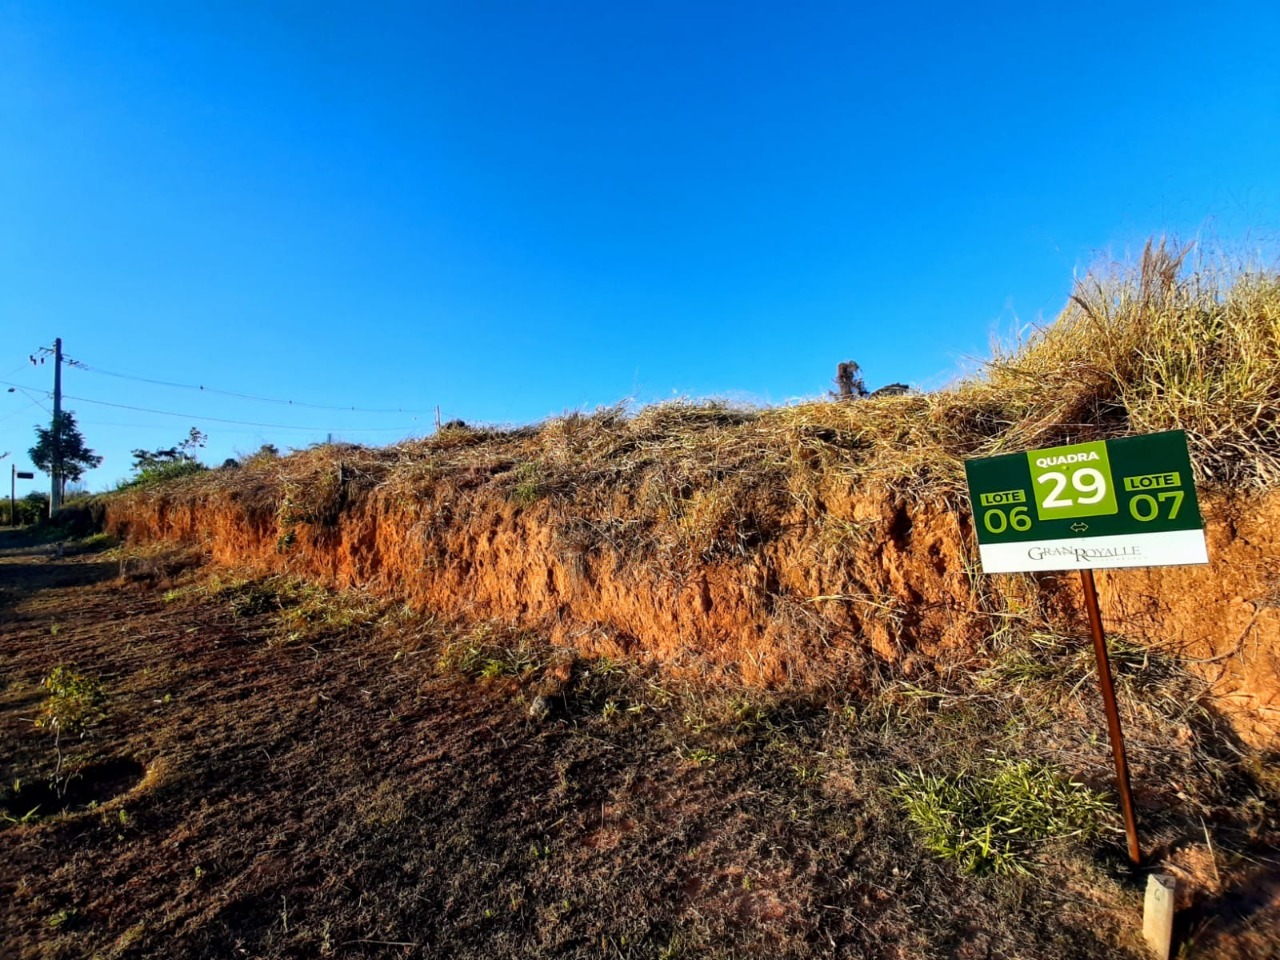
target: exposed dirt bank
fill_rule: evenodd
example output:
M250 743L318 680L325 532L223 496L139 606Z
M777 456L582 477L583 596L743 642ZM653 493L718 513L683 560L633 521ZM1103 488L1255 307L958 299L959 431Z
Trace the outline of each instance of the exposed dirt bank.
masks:
M441 471L425 458L409 484L403 464L365 463L373 452L331 447L249 465L231 477L207 477L109 500L107 530L134 540L200 544L220 563L299 574L336 587L359 586L448 616L504 620L542 631L583 653L633 656L658 660L674 671L740 678L752 684L831 683L856 689L869 670L891 663L906 673L949 671L982 661L990 637L1010 628L1081 631L1076 577L980 575L967 506L958 496L912 499L882 487L860 488L837 474L737 476L728 468L698 484L643 473L605 486L545 485L511 450L498 447L481 464ZM1191 669L1212 682L1217 701L1248 743L1266 747L1280 729L1280 494L1231 495L1202 493L1212 563L1206 567L1117 571L1099 575L1105 615L1113 632L1189 659Z

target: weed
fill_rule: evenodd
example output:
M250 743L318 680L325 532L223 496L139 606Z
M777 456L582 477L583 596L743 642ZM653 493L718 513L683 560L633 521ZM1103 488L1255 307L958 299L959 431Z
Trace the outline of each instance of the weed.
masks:
M505 677L525 678L542 668L546 662L546 653L526 634L505 632L491 624L483 624L466 634L455 638L444 644L437 662L438 669L443 672L457 672L475 679L495 679Z
M73 909L61 909L45 918L45 925L52 930L57 930L74 923L78 917L77 911Z
M104 717L105 690L99 680L76 672L68 666L59 665L40 683L47 693L47 698L40 715L35 722L37 728L51 730L54 736L54 748L58 758L52 780L60 797L65 794L66 782L61 777L64 756L61 748L62 736L82 738L90 728Z
M531 461L522 464L514 471L516 483L511 495L512 502L522 506L528 506L540 499L545 494L545 484L544 469L539 461Z
M963 871L970 873L1026 873L1035 847L1047 841L1074 838L1086 840L1095 836L1110 816L1110 805L1100 793L1060 775L1053 769L1027 761L991 760L988 771L975 770L948 775L898 771L893 795L921 835L925 847L940 858L955 861Z
M680 747L677 751L682 759L697 766L710 765L720 761L720 756L711 750L703 747L688 748Z

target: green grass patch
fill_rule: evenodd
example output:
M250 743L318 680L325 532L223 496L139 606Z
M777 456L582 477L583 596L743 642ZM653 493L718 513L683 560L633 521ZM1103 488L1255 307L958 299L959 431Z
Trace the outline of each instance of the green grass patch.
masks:
M946 775L916 772L899 772L892 793L928 850L941 859L955 861L965 873L1028 873L1038 847L1050 841L1094 839L1111 813L1110 803L1100 793L1059 774L1050 767L1030 761L992 760L987 768Z
M458 672L474 679L495 679L505 677L527 678L546 664L545 650L535 644L527 635L507 633L489 624L483 624L473 630L444 644L437 665L440 672Z

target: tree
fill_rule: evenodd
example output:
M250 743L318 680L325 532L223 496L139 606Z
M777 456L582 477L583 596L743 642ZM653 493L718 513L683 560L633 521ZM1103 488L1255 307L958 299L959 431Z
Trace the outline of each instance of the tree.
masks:
M49 429L36 425L37 444L28 451L31 462L40 470L58 480L60 495L67 483L79 481L87 470L98 467L104 459L87 447L76 423L74 413L70 411L62 411Z
M831 393L835 399L846 400L857 398L865 398L868 394L861 373L859 365L853 361L839 363L835 380L839 393Z
M131 451L134 458L133 470L138 473L175 463L193 463L197 461L193 451L204 447L208 436L196 427L192 427L186 438L174 447L166 448L159 448L150 451L139 449Z

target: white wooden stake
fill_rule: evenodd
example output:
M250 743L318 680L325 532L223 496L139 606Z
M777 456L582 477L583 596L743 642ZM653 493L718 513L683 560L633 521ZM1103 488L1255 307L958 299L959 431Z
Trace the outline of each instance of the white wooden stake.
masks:
M1143 936L1158 960L1168 960L1171 954L1176 887L1176 879L1166 874L1153 874L1148 877L1144 906Z

